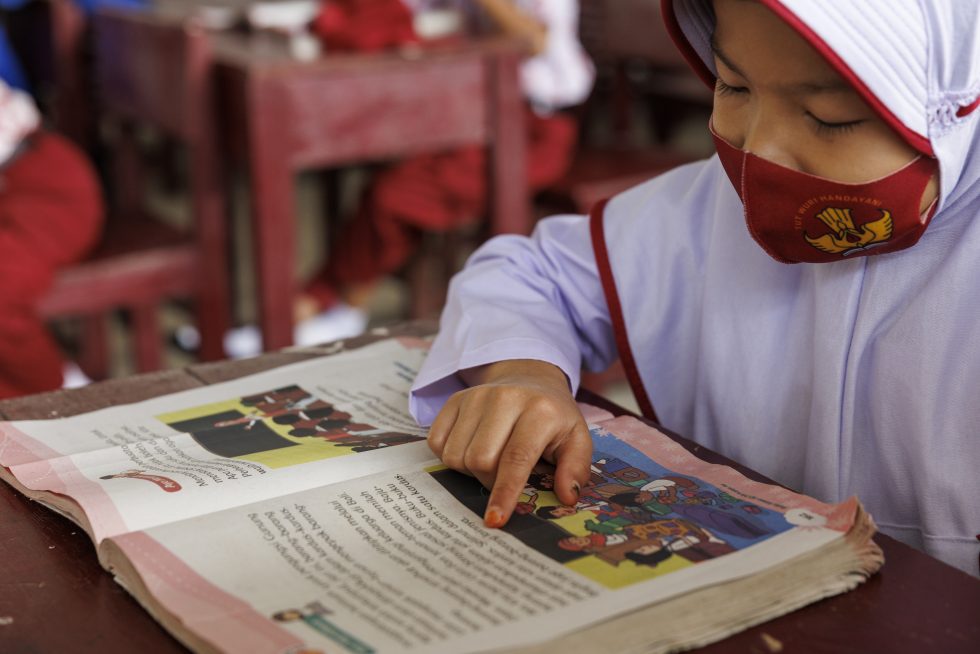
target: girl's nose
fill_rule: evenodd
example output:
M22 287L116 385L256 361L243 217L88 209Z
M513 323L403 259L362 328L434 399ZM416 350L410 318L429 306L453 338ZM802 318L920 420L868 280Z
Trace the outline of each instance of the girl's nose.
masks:
M777 120L760 115L750 122L745 131L741 148L773 163L796 170L800 170L800 162L794 154L794 143L793 136L780 124L786 121Z

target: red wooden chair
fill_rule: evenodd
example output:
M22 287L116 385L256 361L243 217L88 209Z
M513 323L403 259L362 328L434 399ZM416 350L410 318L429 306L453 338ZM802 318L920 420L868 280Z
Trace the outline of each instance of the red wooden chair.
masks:
M136 13L102 10L93 17L94 70L99 108L106 127L114 128L115 136L111 144L110 211L102 241L88 259L63 271L39 307L45 318L81 317L83 322L81 363L88 373L103 376L107 368L106 325L109 314L120 309L129 314L136 366L140 372L160 369L165 341L160 331L158 309L168 299L192 299L201 336L200 356L207 361L223 358L222 337L229 323L229 300L224 190L212 123L213 93L211 58L206 35L192 27L163 23ZM178 141L188 152L191 216L183 230L151 214L145 207L141 171L143 160L135 138L137 126L150 127Z
M55 125L60 132L68 136L85 149L91 149L95 129L91 94L88 86L89 80L86 62L86 50L88 30L88 22L82 10L73 0L49 0L49 5L54 82L51 109Z

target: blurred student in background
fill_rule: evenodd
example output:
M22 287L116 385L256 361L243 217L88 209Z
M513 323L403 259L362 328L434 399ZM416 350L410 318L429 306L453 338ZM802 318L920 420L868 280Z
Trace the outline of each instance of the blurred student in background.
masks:
M347 336L362 330L367 322L365 309L380 279L400 269L416 251L423 232L444 232L482 220L487 208L486 159L484 147L474 146L402 160L377 173L367 188L357 214L346 224L335 243L330 243L325 265L316 273L295 301L296 341L301 345ZM558 180L568 169L577 143L577 123L565 110L584 101L592 89L594 69L578 39L578 1L574 0L406 0L403 7L395 0L344 0L349 17L356 15L353 5L367 6L373 14L391 16L406 8L416 16L434 9L456 10L472 33L495 31L525 39L531 52L521 67L520 77L527 103L525 122L528 142L527 174L530 191L541 190ZM356 19L349 18L347 35L338 13L323 16L320 25L336 43L391 44L392 38L406 41L404 25L388 19L382 27L373 23L356 27ZM258 333L238 330L225 342L231 356L257 353L259 346Z
M95 174L82 154L66 140L42 129L39 112L30 95L24 90L26 78L0 26L0 281L0 399L55 389L62 385L62 358L57 345L38 314L37 305L60 267L79 259L96 240L101 226L103 213L101 194ZM15 8L25 2L2 0L0 8Z

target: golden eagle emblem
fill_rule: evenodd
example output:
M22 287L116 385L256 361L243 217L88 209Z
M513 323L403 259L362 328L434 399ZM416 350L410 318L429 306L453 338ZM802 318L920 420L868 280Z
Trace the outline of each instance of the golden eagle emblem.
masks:
M819 250L827 253L848 255L853 251L869 248L886 241L892 236L893 222L889 211L881 209L881 218L856 227L850 209L828 207L816 215L832 232L813 239L804 232L804 237L808 243Z

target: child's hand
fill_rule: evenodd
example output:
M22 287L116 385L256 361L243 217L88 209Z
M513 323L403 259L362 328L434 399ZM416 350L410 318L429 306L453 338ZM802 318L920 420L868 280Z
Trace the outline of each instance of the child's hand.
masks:
M555 493L564 504L573 505L577 502L580 490L589 481L592 446L587 426L570 392L564 372L551 364L532 360L502 361L467 372L466 378L479 384L452 395L432 424L428 439L431 449L448 467L475 477L491 491L484 523L490 527L502 527L511 515L534 467L541 458L556 464Z

